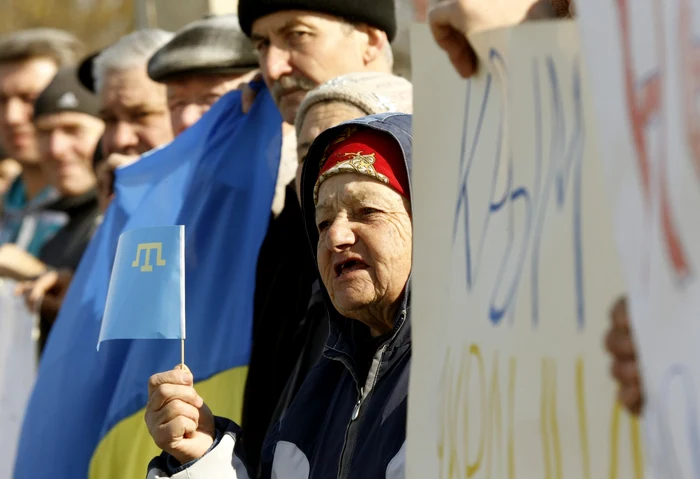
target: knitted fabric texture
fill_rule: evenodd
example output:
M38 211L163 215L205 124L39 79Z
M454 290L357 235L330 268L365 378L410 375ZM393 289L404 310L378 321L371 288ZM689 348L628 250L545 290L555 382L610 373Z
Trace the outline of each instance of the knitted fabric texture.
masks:
M413 95L412 84L404 78L392 74L369 72L363 72L344 75L324 83L308 93L299 108L295 123L296 131L299 136L305 118L310 109L315 105L326 102L340 102L354 106L367 115L389 112L395 112L413 114Z

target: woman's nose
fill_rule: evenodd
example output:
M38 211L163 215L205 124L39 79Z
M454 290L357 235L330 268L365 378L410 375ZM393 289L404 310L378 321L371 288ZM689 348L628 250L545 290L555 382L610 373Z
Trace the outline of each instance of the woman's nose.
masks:
M355 243L355 235L351 223L344 219L336 219L329 227L326 236L326 245L329 250L334 251L338 251L347 248Z

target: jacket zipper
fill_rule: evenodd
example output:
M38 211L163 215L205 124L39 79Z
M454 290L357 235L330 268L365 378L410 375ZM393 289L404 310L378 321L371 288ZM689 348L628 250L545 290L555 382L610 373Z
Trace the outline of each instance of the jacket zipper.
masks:
M345 438L340 458L338 479L346 479L349 473L350 465L354 451L361 422L360 417L363 401L369 396L372 386L371 384L367 390L361 386L358 391L358 399L352 411L350 420L346 428ZM385 348L382 347L379 364L381 364L381 356ZM380 369L378 365L377 370Z
M368 374L365 386L358 389L358 399L353 409L350 420L347 427L343 447L340 458L338 479L347 479L349 476L350 466L354 453L358 433L361 420L362 405L370 396L376 384L385 351L394 338L393 337L379 349L375 358L378 358L376 370L373 365ZM407 311L403 310L398 320L403 321Z

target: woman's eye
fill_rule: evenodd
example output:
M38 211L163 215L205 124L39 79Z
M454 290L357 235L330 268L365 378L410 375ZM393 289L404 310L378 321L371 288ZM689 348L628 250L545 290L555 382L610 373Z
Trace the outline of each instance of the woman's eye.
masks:
M317 228L319 232L323 232L325 230L329 227L330 223L329 221L323 221L319 223L318 222Z
M378 212L378 210L374 208L368 207L364 208L363 207L360 211L360 214L364 216L368 216L374 214Z

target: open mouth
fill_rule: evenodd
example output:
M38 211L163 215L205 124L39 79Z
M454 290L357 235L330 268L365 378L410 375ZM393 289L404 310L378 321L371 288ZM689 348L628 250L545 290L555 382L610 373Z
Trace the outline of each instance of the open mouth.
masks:
M368 267L367 264L360 260L356 259L349 259L339 263L335 265L335 272L337 278L341 277L354 271L365 269Z

